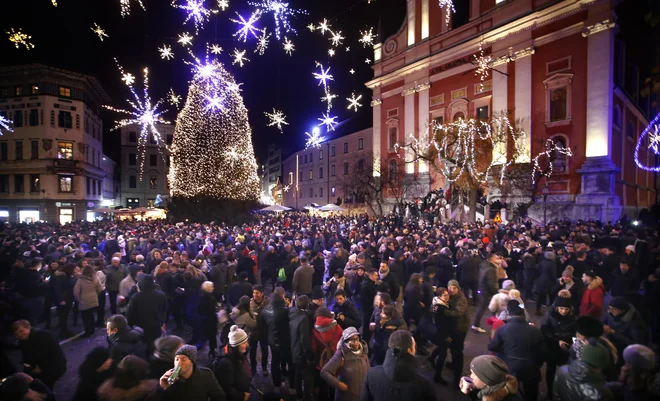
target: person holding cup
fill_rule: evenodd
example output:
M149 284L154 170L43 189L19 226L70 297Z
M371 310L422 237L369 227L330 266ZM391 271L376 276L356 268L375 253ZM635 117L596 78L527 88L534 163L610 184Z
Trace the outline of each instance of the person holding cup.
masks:
M465 394L476 393L476 398L480 400L516 401L523 400L518 393L518 381L510 372L506 364L501 359L491 355L482 355L473 359L470 364L471 375L462 377L460 381L460 390Z

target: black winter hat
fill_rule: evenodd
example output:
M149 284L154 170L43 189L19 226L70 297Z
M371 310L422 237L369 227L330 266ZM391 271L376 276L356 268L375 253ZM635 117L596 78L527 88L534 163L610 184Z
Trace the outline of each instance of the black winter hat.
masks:
M610 307L618 309L623 311L627 311L630 307L630 305L628 301L623 297L619 296L612 298L609 304Z
M573 305L571 299L569 298L559 296L555 299L554 306L556 307L560 307L571 308Z
M312 288L312 296L311 298L312 300L321 299L325 298L325 294L323 290L320 286L316 286Z
M521 305L517 300L513 299L512 299L507 302L507 311L510 315L515 316L519 316L524 314L524 306Z
M595 318L588 316L581 316L576 319L575 324L576 332L588 338L598 337L602 336L604 332L604 328L602 322Z

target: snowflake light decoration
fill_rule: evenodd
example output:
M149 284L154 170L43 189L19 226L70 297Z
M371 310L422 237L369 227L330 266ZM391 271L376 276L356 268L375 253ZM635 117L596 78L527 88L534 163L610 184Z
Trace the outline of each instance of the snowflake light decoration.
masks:
M291 41L285 37L284 38L284 42L283 46L285 53L291 56L292 56L292 52L295 50L295 46L292 41Z
M241 26L240 28L233 36L237 37L244 42L247 40L248 35L251 35L257 38L257 33L261 31L253 25L261 18L261 11L257 11L252 13L247 22L237 11L236 14L239 18L239 20L230 17L230 21L237 23Z
M161 59L171 60L174 56L171 46L164 44L163 43L163 47L157 49L160 53Z
M318 127L314 127L313 131L312 129L312 134L310 134L306 132L305 133L307 137L305 148L306 149L313 147L320 148L322 143L325 142L326 138L325 136L321 136L320 134L320 130Z
M478 66L475 72L475 76L480 76L480 83L479 90L483 92L484 83L485 79L489 76L489 71L491 67L493 60L491 55L485 56L482 44L480 44L479 51L479 56L475 55L473 57Z
M313 23L311 23L306 27L308 28L310 32L314 32L317 28L316 27Z
M346 47L345 50L346 52L350 52L351 47L350 49L350 47Z
M181 97L180 95L176 95L172 87L167 94L169 103L179 109L180 101L181 101Z
M228 0L218 0L217 2L218 8L219 8L223 11L224 11L229 7L229 3Z
M332 57L335 55L335 50L331 48L331 49L328 50L328 54L331 58Z
M322 34L325 34L326 31L330 31L330 26L331 26L325 18L319 25L317 29L321 31Z
M243 67L245 62L249 61L249 59L245 57L246 50L240 51L238 49L234 49L233 57L233 61L232 64L239 64L240 67Z
M346 99L350 102L347 108L349 110L354 107L354 111L357 112L358 108L363 106L362 105L359 101L362 97L362 95L357 96L356 98L355 93L352 93L351 97Z
M288 185L283 186L283 191L285 192L289 192L290 188L291 188L290 184L286 184Z
M368 58L366 58L365 61L366 64L371 64L371 60Z
M57 0L51 0L52 5L55 7L59 6L58 5Z
M177 42L181 44L181 45L185 47L190 45L192 42L192 38L188 32L184 32L183 34L180 34L179 33Z
M319 81L318 86L322 84L325 86L323 87L327 86L327 81L330 80L334 80L333 76L329 73L331 67L329 67L325 70L324 71L323 65L319 64L320 71L319 73L315 72L313 74L314 78L318 80Z
M361 39L360 37L359 42L363 44L363 47L372 46L373 46L373 42L375 38L375 36L373 33L373 28L369 28L369 30L367 31L360 31Z
M213 54L217 55L223 52L223 48L216 44L214 44L210 46L210 52Z
M349 73L352 75L356 72L354 71L356 70L352 69L348 71L350 72Z
M337 116L330 116L330 113L324 113L323 112L322 117L317 119L322 122L317 126L322 126L322 125L326 126L326 131L330 131L330 130L334 131L334 127L339 123L336 120Z
M212 111L214 111L218 110L223 111L226 109L223 103L225 98L215 95L212 97L207 97L206 99L208 102L206 106L206 108Z
M326 88L325 92L325 96L324 96L321 98L322 102L327 102L327 110L329 111L332 107L332 101L338 96L333 94L329 91L329 88Z
M660 134L658 129L658 125L655 126L655 130L654 132L649 134L649 148L656 154L658 154L658 146L660 142Z
M138 150L140 153L140 163L141 167L139 176L141 180L144 167L147 141L150 135L156 143L160 150L163 144L161 135L156 126L157 123L166 124L171 124L160 116L165 112L159 110L163 100L162 98L153 104L149 91L148 68L143 68L144 84L142 99L137 93L132 85L127 83L130 91L133 96L133 100L128 99L127 102L131 106L131 110L120 109L105 105L102 106L112 111L128 115L131 117L116 121L115 127L110 130L113 131L125 126L135 124L141 127L140 136L138 140ZM123 77L127 75L124 71L122 66L115 59L120 73Z
M453 3L453 0L439 0L439 7L441 8L445 8L445 22L446 26L448 26L450 22L451 18L451 14L456 12L456 10Z
M26 34L22 32L20 27L16 32L13 27L11 30L6 32L9 36L9 41L13 43L17 49L22 45L26 47L27 50L33 49L36 46L30 42L31 36Z
M121 17L126 17L124 16L130 15L131 9L131 1L133 0L120 0L120 11ZM142 1L143 0L137 0L137 2L140 6L142 9L146 11L146 9Z
M135 80L135 76L129 73L124 73L122 76L122 80L127 86L131 86L134 82Z
M175 0L172 1L172 7L179 8L187 12L187 16L185 20L184 19L184 24L188 23L191 20L193 20L195 28L195 35L199 34L199 29L203 27L204 23L208 21L210 14L210 12L204 5L205 0L186 0L185 5L179 5L175 4Z
M98 35L99 38L102 42L104 39L104 37L109 37L101 27L96 23L94 23L94 26L90 28L94 33Z
M277 0L263 0L256 2L247 2L251 5L257 7L258 10L263 13L272 13L275 24L275 36L279 41L281 38L281 33L291 33L295 34L296 30L292 28L289 19L299 14L306 15L307 11L299 9L294 9L289 7L289 3Z
M269 127L273 126L277 126L277 127L281 133L282 131L282 125L289 125L285 120L286 116L284 115L282 111L274 109L273 107L273 113L269 113L267 112L263 113L270 119L268 126Z
M272 35L271 34L266 32L266 29L264 29L261 36L258 37L257 46L254 52L259 54L260 55L264 55L265 51L267 48L269 44L269 40Z
M337 31L339 32L332 32L332 37L328 39L332 42L333 47L334 46L338 46L342 44L343 43L343 39L345 39L346 38L341 35L341 31Z
M659 112L644 130L643 130L638 139L634 153L634 161L638 167L644 170L652 172L660 172L660 166L650 166L641 160L640 159L639 151L642 146L646 146L645 144L648 136L648 144L647 148L656 155L660 155L660 114ZM653 155L649 155L649 159L654 160Z
M8 132L13 132L13 128L12 130L11 125L14 122L10 120L5 117L1 114L0 115L0 135L1 135L3 130L7 131Z

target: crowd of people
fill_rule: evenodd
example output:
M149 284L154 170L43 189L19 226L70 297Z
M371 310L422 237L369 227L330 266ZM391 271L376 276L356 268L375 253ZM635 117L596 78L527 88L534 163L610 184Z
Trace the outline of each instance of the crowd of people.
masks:
M152 400L273 400L288 399L355 401L436 400L435 384L487 401L539 399L539 388L545 379L547 397L556 401L599 400L660 400L660 375L656 367L656 347L660 333L660 246L657 229L615 223L556 221L544 227L527 223L436 223L424 216L338 216L322 217L294 212L274 215L260 214L243 226L158 221L142 222L114 221L18 224L5 223L0 232L0 271L3 342L2 400L55 400L54 384L65 375L79 375L74 400L129 401ZM56 309L59 339L70 338L80 316L86 338L104 327L108 347L97 347L87 354L78 372L67 371L67 359L51 329L51 309ZM469 332L489 338L487 349L465 364L464 345ZM419 355L427 357L434 370L431 381L418 371ZM277 391L264 391L254 385L257 374ZM210 363L202 365L198 355L207 352ZM11 358L12 351L20 350L20 364Z

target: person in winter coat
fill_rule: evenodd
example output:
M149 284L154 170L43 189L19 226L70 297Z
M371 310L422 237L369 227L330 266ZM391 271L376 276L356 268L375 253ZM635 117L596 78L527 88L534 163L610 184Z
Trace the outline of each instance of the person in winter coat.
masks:
M56 381L63 376L67 369L67 360L65 355L60 346L51 333L48 331L32 327L27 320L18 320L12 324L12 331L14 335L18 340L18 347L22 351L23 361L26 366L26 373L42 381L49 389L53 389Z
M582 280L585 285L585 289L582 296L580 307L580 316L585 315L600 319L602 312L604 296L605 292L602 279L595 274L593 270L585 272L582 276Z
M372 358L371 365L374 366L383 364L385 358L390 336L397 330L407 329L405 322L399 316L394 305L388 304L389 305L384 305L380 312L380 314L372 325L374 331L372 343Z
M569 363L573 361L581 359L582 350L590 341L594 340L609 351L609 358L606 364L601 367L603 373L608 381L617 380L619 376L618 361L618 357L619 353L613 343L603 336L604 332L604 328L603 324L600 320L587 316L579 316L575 321L576 339L573 343L569 352Z
M131 297L128 306L126 315L129 326L137 326L143 329L143 341L146 345L147 351L147 356L151 355L153 348L153 342L162 335L162 326L166 323L167 303L167 299L164 293L156 288L153 275L144 274L139 279L137 287L138 291L135 295Z
M335 317L340 326L344 329L348 327L360 327L360 316L358 311L353 302L347 299L347 295L345 291L340 289L335 292L335 302L331 310L335 313Z
M404 290L404 303L403 307L404 319L409 326L412 324L418 324L425 310L431 306L423 304L424 295L421 287L422 277L419 273L415 273L410 276L409 281Z
M482 262L480 266L480 272L478 288L479 294L479 302L477 310L475 314L472 330L481 333L485 333L486 331L480 327L480 321L488 306L490 300L498 291L498 282L496 274L496 268L499 264L502 258L500 254L496 253L492 253L487 260Z
M127 320L123 315L114 315L109 318L106 324L106 329L108 346L108 350L115 364L119 363L124 357L131 354L138 355L143 355L144 351L142 344L143 330L139 327L129 327Z
M230 329L228 337L228 343L221 346L219 355L215 359L212 366L215 377L226 396L226 401L247 401L250 397L250 383L252 378L247 357L248 339L248 335L245 331L240 329L237 325L233 325Z
M628 346L634 344L646 344L648 340L647 329L645 324L639 312L623 297L614 297L610 302L608 312L604 320L604 333L607 339L611 341L619 351L620 358L624 349Z
M524 312L517 300L510 300L507 306L510 318L506 324L497 329L493 338L488 345L488 350L505 361L511 372L518 379L523 391L523 396L526 401L535 401L538 397L538 387L541 377L540 367L547 358L547 351L545 341L539 328L529 325L524 318Z
M379 271L379 278L382 283L386 284L392 301L396 301L399 297L401 291L399 282L396 276L390 272L390 269L388 265L384 263L381 263Z
M466 297L471 294L467 291L471 291L473 302L473 304L477 302L477 291L479 280L479 267L482 261L476 252L469 251L471 252L458 263L458 271L460 274L460 286L465 290Z
M443 379L441 374L444 368L448 347L452 340L450 336L453 319L444 313L449 309L450 294L446 288L442 287L437 287L436 292L437 296L433 298L431 309L435 326L436 332L431 340L436 346L432 354L429 359L435 368L435 373L433 381L440 384L446 385L449 383Z
M361 339L357 330L353 327L349 327L343 332L341 340L337 346L337 350L333 356L326 364L321 371L321 378L328 384L336 389L335 394L335 401L360 401L360 393L369 368L367 344Z
M343 330L334 318L332 312L326 307L319 307L316 312L315 323L312 331L311 342L312 350L317 369L320 371L322 367L318 366L321 355L326 348L331 348L333 354L337 351L336 347L342 336Z
M202 343L208 340L209 344L209 357L214 358L217 345L218 318L216 314L217 302L214 293L214 285L212 281L205 281L201 287L198 308L199 315L202 332L201 339ZM200 347L201 343L198 343L198 350Z
M536 255L541 251L540 247L530 247L525 254L521 258L523 266L523 274L524 282L523 287L524 289L523 294L525 300L533 300L533 292L534 284L537 278L538 274L537 264L536 259Z
M185 345L185 341L180 337L172 335L169 335L158 338L154 343L154 351L149 359L150 369L149 377L158 379L173 366L174 362L175 353L181 346Z
M299 295L311 295L313 284L312 286L313 280L314 268L309 265L307 256L303 255L300 260L301 265L295 270L292 281L292 290L294 294Z
M536 305L536 314L541 316L541 308L544 304L550 306L556 294L551 294L550 292L557 279L557 271L556 256L554 252L544 252L544 258L538 265L538 277L535 282L534 290L538 295ZM549 296L549 301L547 300Z
M460 385L461 392L470 395L472 399L476 399L486 401L517 401L522 399L518 394L518 380L510 372L506 364L501 359L491 355L482 355L473 359L470 363L471 376L461 378Z
M74 264L69 263L56 271L51 281L54 281L53 295L52 300L57 309L60 332L60 338L70 338L72 335L68 328L68 317L72 308L74 299L73 292L74 283L73 274L75 268Z
M562 290L568 290L570 293L570 298L572 302L572 308L575 313L579 313L580 303L581 303L584 286L581 280L574 280L573 275L573 267L569 266L562 272L562 275L551 290L551 294L556 295Z
M257 348L260 347L261 351L261 359L262 373L266 378L268 375L268 371L267 367L268 363L268 345L267 340L263 335L262 330L257 323L255 329L252 333L249 333L249 340L250 358L251 370L253 377L256 373L257 361ZM256 323L258 318L262 311L269 303L269 298L264 295L264 289L263 285L258 284L253 287L253 294L249 305L250 311Z
M271 303L263 309L257 320L261 336L267 339L271 352L271 372L274 386L277 387L282 384L282 368L286 363L290 364L290 354L291 356L290 343L289 312L286 306L284 298L281 291L275 291L271 296ZM292 370L289 370L289 382L292 382Z
M113 376L112 365L112 360L106 348L101 347L97 347L88 353L79 369L79 381L72 401L93 401L99 399L97 392L99 388L105 381Z
M457 280L450 280L448 290L450 296L448 309L443 311L446 317L452 318L450 329L450 333L451 341L449 345L449 350L451 351L452 359L451 367L453 371L453 378L452 387L457 388L462 374L464 359L464 344L467 333L470 327L468 311L468 300L461 289Z
M518 301L520 305L524 310L525 320L531 322L529 314L521 298L521 295L519 291L515 289L509 290L509 300L514 300ZM508 311L506 307L495 317L499 320L505 322L509 320L509 315Z
M94 334L95 322L93 312L97 311L98 303L98 294L102 291L102 287L91 265L86 265L83 269L83 273L77 279L73 289L73 293L74 297L79 304L79 310L81 313L85 331L82 337L88 337Z
M20 301L21 309L27 319L31 324L35 325L39 317L43 312L46 294L49 289L48 283L45 282L40 272L42 268L42 263L40 258L34 258L27 263L25 267L14 270L16 273L14 283L14 292L20 296Z
M3 379L3 382L0 388L0 395L3 401L22 401L26 400L51 401L55 401L55 396L52 391L41 380L33 378L27 374L22 372L19 372Z
M121 282L127 275L127 271L125 267L121 262L120 258L112 258L111 264L105 267L106 281L106 289L108 293L110 305L110 311L113 316L117 313L117 297L119 293L119 287Z
M399 330L391 335L388 341L388 349L383 365L370 368L367 373L360 396L360 401L433 401L437 399L432 384L416 372L416 363L415 359L416 345L411 333L406 330Z
M149 366L147 362L140 358L134 355L128 355L119 362L112 378L105 381L100 387L98 391L99 401L144 401L157 387L159 383L155 380L149 380L147 376Z
M506 310L506 306L509 299L509 291L515 288L515 283L511 280L505 280L502 284L502 289L499 290L497 294L493 295L490 300L488 308L490 312L494 313L496 317L502 310Z
M553 401L581 401L585 400L614 401L614 397L612 393L606 386L605 376L601 373L601 367L607 365L609 356L607 349L593 339L583 348L580 360L576 360L567 365L560 367L555 376L553 388Z
M540 329L545 339L548 352L548 357L546 367L546 381L548 388L548 394L552 394L552 386L557 366L562 366L568 362L572 339L575 335L575 323L576 317L573 313L571 295L568 290L561 290L554 302L554 308L548 310Z
M610 281L610 294L612 297L625 296L638 291L640 286L640 282L636 270L631 269L632 262L626 257L622 257L618 269L613 270Z
M251 309L251 298L244 296L239 299L239 304L232 309L230 316L233 322L240 328L244 330L248 334L249 340L254 337L258 336L258 332L257 315L254 315Z
M437 262L437 272L438 276L437 280L438 286L444 287L446 288L448 281L455 279L456 273L456 268L454 267L452 259L453 255L452 251L447 247L443 247L440 251L438 255Z
M248 274L242 271L239 275L239 280L231 285L227 294L227 300L230 305L234 306L238 305L239 301L242 296L246 296L251 297L253 292L253 287L248 280Z
M301 295L295 299L296 306L290 309L289 314L291 353L293 366L295 370L295 382L290 384L290 388L295 388L297 394L299 394L306 400L312 400L314 355L311 343L311 333L310 320L307 311L310 301L306 295Z
M660 382L660 375L656 370L656 355L651 349L643 345L637 344L627 346L623 353L625 364L622 368L620 377L618 381L607 383L607 387L613 392L617 401L648 401L660 399L660 392L658 386Z

